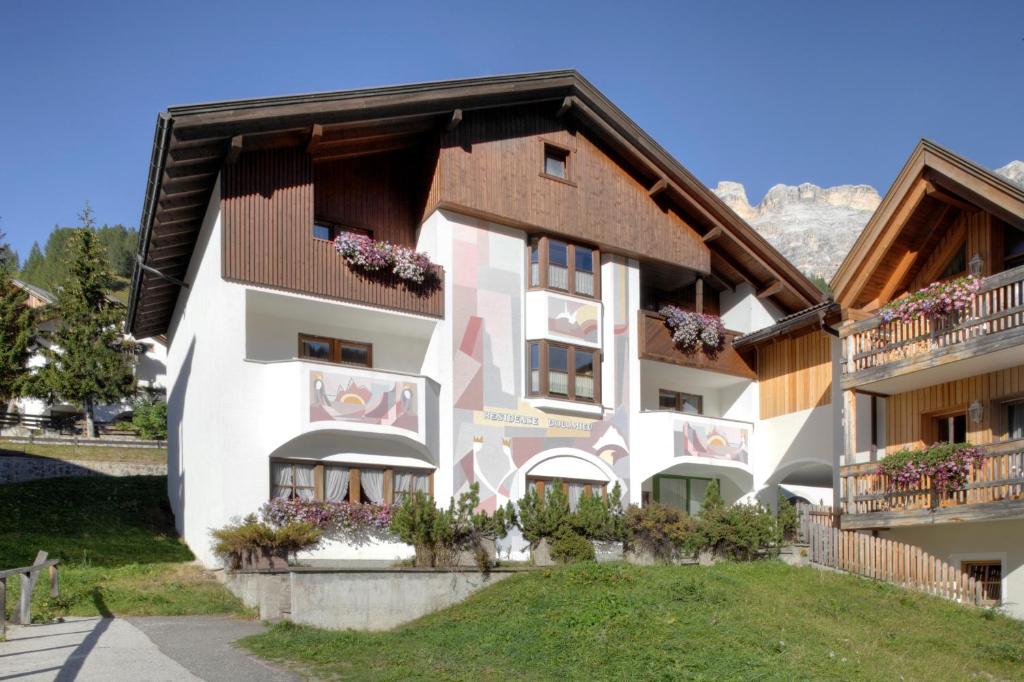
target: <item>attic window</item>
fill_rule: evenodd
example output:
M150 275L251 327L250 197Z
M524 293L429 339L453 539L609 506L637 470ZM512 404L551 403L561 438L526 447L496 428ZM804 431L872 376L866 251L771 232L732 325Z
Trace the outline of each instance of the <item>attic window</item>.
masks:
M563 180L568 180L568 158L569 154L568 150L549 144L544 144L544 161L543 174L547 176Z
M943 280L957 276L965 273L967 268L966 257L966 246L962 245L952 257L940 274L939 279Z

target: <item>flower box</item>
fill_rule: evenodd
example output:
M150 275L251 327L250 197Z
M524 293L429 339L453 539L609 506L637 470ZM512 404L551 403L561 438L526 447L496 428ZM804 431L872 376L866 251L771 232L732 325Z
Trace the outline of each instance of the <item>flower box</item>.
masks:
M666 318L665 323L671 332L674 344L677 349L686 354L701 352L709 358L714 360L726 347L726 332L720 318L716 316L688 311L676 306L669 305L662 308L659 312Z

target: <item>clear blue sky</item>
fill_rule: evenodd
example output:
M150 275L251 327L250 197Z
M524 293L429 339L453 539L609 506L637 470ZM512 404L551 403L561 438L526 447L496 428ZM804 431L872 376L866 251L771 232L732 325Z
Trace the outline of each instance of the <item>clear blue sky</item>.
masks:
M138 225L156 113L169 105L569 67L581 72L707 184L730 178L745 183L752 204L774 183L869 183L884 191L917 140L925 135L990 168L1024 157L1024 2L668 2L664 3L538 2L356 2L45 2L6 2L0 10L0 228L24 258L33 240L43 241L54 224L73 224L84 201L90 199L100 223Z

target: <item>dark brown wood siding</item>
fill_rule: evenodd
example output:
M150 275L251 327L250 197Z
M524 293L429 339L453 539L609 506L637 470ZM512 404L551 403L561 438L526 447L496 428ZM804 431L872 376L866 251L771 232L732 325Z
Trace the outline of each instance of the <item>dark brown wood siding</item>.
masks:
M302 149L279 149L242 154L237 162L224 168L222 184L223 236L223 276L228 280L376 306L443 317L443 272L437 272L442 284L425 294L410 290L396 280L364 277L350 268L335 252L333 243L312 238L314 210L313 166L307 154ZM360 186L354 182L350 187L355 191Z
M702 353L686 354L676 349L671 332L665 323L665 318L653 312L640 310L639 315L639 358L648 359L754 379L758 376L750 363L733 348L732 340L738 335L734 332L727 332L727 341L725 349L718 357L712 360Z
M437 166L427 206L427 212L441 204L461 208L525 227L556 233L592 243L609 250L655 259L708 273L710 266L709 250L695 230L681 217L648 195L648 188L583 133L567 129L564 121L555 116L557 107L546 104L505 109L466 112L460 125L443 136ZM569 151L567 182L542 175L545 142Z

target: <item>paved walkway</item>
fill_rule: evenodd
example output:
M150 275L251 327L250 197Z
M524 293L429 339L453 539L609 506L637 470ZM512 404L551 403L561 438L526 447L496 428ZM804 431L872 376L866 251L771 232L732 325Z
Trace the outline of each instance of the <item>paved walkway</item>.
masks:
M263 631L260 623L221 617L193 617L119 618L69 618L63 623L23 627L8 626L6 642L0 643L0 681L34 682L45 681L162 681L213 682L243 680L247 682L296 682L300 677L273 668L232 646L232 642L242 637Z

